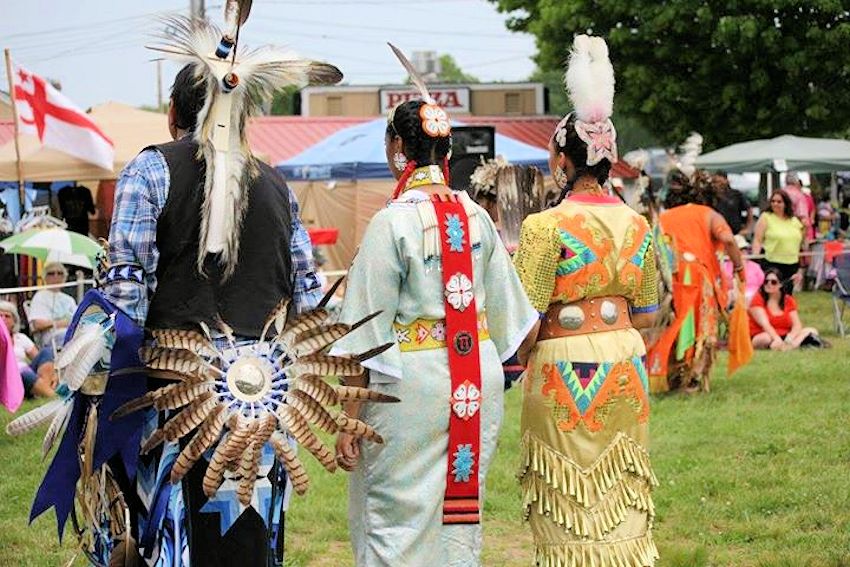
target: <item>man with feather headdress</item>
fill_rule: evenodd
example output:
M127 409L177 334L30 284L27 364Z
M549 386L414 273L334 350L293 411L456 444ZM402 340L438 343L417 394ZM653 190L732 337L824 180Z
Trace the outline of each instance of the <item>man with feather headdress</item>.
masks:
M69 513L86 554L95 565L125 565L142 558L148 565L278 565L282 560L281 516L288 479L273 455L284 461L296 492L307 487L289 465L297 461L285 435L302 438L282 422L291 417L301 434L306 426L285 397L267 401L253 384L227 377L228 368L241 364L241 344L254 349L242 378L253 379L268 367L264 391L285 392L289 380L282 363L291 344L308 352L293 334L286 347L279 343L288 313L306 313L319 305L323 293L314 269L309 238L299 219L297 200L281 176L250 153L245 128L250 110L285 84L334 84L343 77L335 66L295 58L293 53L268 46L250 52L238 47L239 31L250 10L250 0L226 1L224 31L206 22L170 17L162 43L153 48L184 64L173 85L167 120L174 141L145 148L123 171L118 180L110 238L109 267L102 290L89 293L73 320L63 364L75 395L63 408L51 442L67 429L33 507L33 517L55 506L61 532ZM222 431L222 447L244 432L258 440L217 461L216 477L194 462L208 460ZM140 367L154 368L156 361L177 381L166 387ZM330 369L320 350L336 337L311 337L317 347L309 353ZM104 513L112 525L97 526L94 502L108 502ZM168 386L185 394L173 403L160 403ZM130 511L113 515L108 508L120 500ZM227 388L241 389L251 408L240 402ZM302 412L316 411L307 396L302 396ZM288 411L268 412L264 400L283 408ZM157 346L140 348L152 332ZM195 375L178 364L191 358ZM279 332L275 338L264 341L271 325ZM320 378L322 370L314 370L307 378ZM342 430L347 417L336 416ZM74 493L83 494L74 509Z

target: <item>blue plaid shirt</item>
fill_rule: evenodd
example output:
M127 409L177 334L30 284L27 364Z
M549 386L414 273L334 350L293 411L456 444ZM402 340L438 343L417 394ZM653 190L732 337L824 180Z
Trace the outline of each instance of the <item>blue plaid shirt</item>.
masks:
M170 183L169 172L166 161L159 151L150 149L142 152L124 168L117 182L115 196L115 203L110 233L110 260L113 265L128 265L139 266L143 271L143 284L125 280L112 281L105 286L104 292L111 302L143 326L148 312L149 301L157 287L156 273L159 257L156 242L157 221L167 200ZM289 189L292 234L290 247L295 278L293 302L299 312L315 308L322 296L321 284L315 272L309 237L299 218L299 209L295 194Z

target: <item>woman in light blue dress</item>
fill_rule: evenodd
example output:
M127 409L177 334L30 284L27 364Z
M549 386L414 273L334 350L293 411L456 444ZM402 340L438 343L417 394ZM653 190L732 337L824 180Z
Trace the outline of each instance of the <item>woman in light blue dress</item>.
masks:
M444 163L451 144L449 135L430 135L448 127L448 119L438 106L413 100L402 104L389 116L386 139L388 162L395 177L401 180L394 199L371 220L350 271L340 320L351 323L379 310L381 314L362 329L337 343L336 354L361 352L381 343L394 342L394 347L362 364L368 368L370 388L402 399L398 404L350 405L345 409L382 433L385 444L359 443L343 434L337 442L338 463L351 471L349 520L352 543L357 566L471 566L480 564L481 526L477 520L457 523L448 522L443 503L451 473L457 483L463 462L455 451L449 456L450 412L480 412L480 455L476 454L479 486L478 503L483 504L484 479L494 451L503 413L503 361L511 357L539 317L525 296L510 259L488 215L463 192L454 192L446 185ZM456 342L447 339L447 306L464 305L475 297L480 371L480 394L458 397L449 368L450 348L457 349ZM468 286L444 283L441 245L452 233L437 216L434 194L461 204L468 220L463 234L472 258L472 276Z

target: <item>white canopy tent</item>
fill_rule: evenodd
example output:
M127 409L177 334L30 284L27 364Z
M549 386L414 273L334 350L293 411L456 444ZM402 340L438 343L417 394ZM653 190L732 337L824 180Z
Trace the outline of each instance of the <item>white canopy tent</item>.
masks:
M698 156L695 163L697 167L710 170L722 170L728 172L773 172L791 170L799 170L814 173L828 173L838 171L850 170L850 141L840 139L812 138L784 135L775 138L749 141L735 144Z

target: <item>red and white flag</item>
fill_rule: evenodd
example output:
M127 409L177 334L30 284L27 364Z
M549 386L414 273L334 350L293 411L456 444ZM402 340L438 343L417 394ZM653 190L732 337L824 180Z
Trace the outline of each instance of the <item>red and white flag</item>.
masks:
M114 169L114 144L91 119L69 99L41 77L30 72L15 63L13 67L14 99L18 116L19 131L37 136L42 144L96 165L109 171Z

